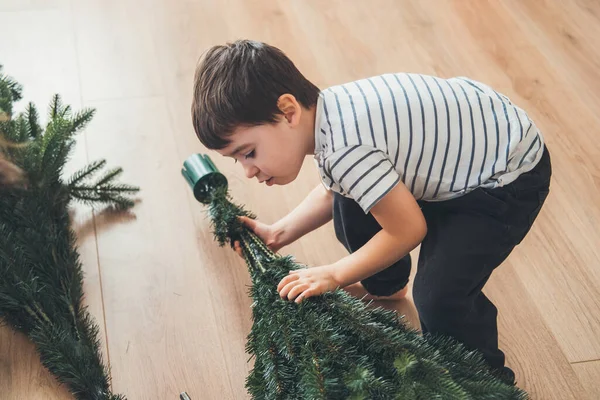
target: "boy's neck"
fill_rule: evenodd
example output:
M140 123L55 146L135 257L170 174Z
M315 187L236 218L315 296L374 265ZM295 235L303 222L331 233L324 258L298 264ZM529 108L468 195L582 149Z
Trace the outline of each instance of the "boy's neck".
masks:
M306 155L314 155L316 143L315 142L315 134L316 112L316 104L308 109L304 109L301 115L303 128L301 131L304 136L305 134L305 151Z

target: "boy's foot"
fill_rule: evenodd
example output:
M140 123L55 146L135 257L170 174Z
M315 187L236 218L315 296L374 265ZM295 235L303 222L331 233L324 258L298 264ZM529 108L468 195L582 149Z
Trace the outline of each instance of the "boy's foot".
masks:
M368 293L362 284L360 282L344 287L343 289L353 296L363 300L392 301L396 301L405 298L408 292L408 286L406 286L402 289L395 293L389 296L378 296Z
M499 371L498 375L502 381L503 380L506 384L513 386L516 384L515 379L515 373L509 368L505 366Z

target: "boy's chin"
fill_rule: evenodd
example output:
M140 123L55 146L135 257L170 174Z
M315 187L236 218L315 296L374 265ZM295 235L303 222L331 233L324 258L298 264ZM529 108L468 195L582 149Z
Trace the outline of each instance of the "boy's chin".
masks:
M295 177L292 178L288 177L273 177L271 180L266 182L267 186L272 186L277 185L281 186L286 185L294 181Z

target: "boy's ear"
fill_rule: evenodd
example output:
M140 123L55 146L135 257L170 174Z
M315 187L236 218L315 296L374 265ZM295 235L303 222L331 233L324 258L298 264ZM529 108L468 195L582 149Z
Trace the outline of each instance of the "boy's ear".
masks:
M293 126L297 125L300 121L300 117L302 109L301 106L296 99L292 94L284 94L279 97L277 104L278 108L282 112L288 123Z

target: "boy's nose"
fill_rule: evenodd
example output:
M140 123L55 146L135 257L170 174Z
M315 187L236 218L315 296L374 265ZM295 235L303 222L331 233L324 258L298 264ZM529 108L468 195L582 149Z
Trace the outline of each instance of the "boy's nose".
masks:
M251 165L247 166L245 166L245 171L247 178L251 179L257 175L259 171L255 166Z

